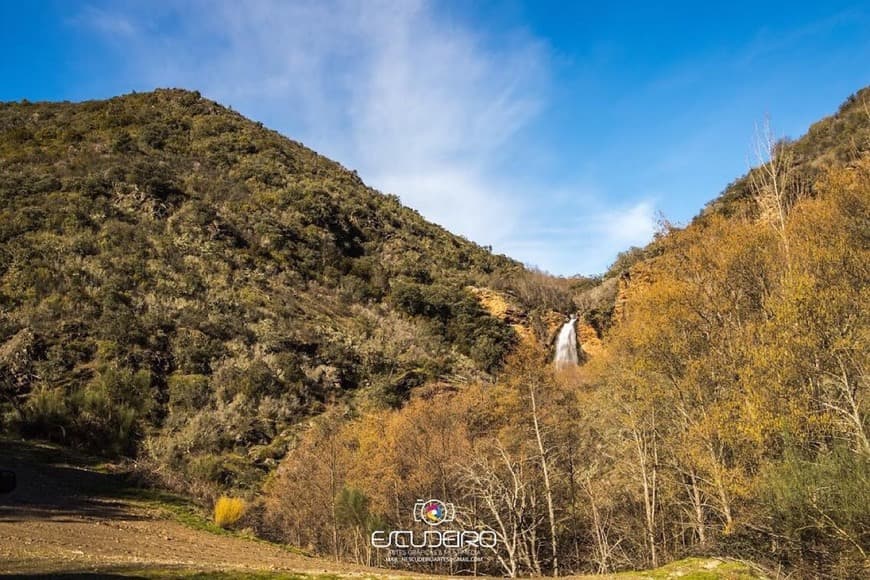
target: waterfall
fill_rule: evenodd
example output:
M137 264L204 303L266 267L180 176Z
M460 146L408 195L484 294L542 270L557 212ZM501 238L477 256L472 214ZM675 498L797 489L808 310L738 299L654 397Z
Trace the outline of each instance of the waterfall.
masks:
M576 317L572 315L568 322L564 324L559 333L556 344L556 350L554 362L557 366L572 364L577 365L578 361L577 340L575 327Z

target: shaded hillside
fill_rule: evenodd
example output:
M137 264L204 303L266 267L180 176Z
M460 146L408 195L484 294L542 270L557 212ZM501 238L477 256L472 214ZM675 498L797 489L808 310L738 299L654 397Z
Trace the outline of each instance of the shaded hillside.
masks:
M7 103L0 106L0 342L3 346L1 427L109 452L132 453L140 441L161 464L208 481L248 486L283 453L294 424L336 400L374 408L400 404L411 388L440 377L458 381L484 377L497 370L517 338L509 325L484 311L467 286L524 278L523 267L433 225L399 202L364 185L354 172L191 91L162 90L84 103Z

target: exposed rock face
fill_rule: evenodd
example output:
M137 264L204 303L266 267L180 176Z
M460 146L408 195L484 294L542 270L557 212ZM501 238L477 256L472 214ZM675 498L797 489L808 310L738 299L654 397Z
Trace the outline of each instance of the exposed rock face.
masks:
M536 340L534 332L528 323L527 313L505 295L487 288L469 287L468 289L472 292L486 311L492 316L510 324L522 342L535 342Z
M631 281L631 276L629 271L626 271L619 277L618 282L617 293L614 306L613 317L613 322L617 323L624 320L626 309L628 287Z
M503 294L492 290L488 288L470 287L468 288L477 298L485 309L493 316L511 324L517 325L525 323L527 319L527 315L522 309Z
M585 290L574 296L574 300L577 306L580 311L587 311L595 309L601 310L605 310L612 306L616 297L618 286L618 276L613 276L603 280L597 285L591 288Z
M603 347L602 342L595 329L590 325L580 320L577 325L577 333L583 355L581 358L593 357L598 356L601 352Z
M565 315L562 313L552 311L547 313L542 317L547 329L547 344L553 344L555 341L560 329L565 322Z

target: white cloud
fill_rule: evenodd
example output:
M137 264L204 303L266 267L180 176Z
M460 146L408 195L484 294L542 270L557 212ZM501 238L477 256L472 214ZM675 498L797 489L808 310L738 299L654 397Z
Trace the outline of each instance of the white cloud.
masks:
M596 226L609 243L619 244L623 248L633 245L643 245L650 240L656 228L656 220L653 205L648 201L643 201L633 206L619 211L612 211L602 214Z
M615 209L604 207L594 196L585 196L581 204L582 210L552 213L549 224L544 220L544 216L530 220L530 227L510 240L506 246L509 254L522 258L526 263L556 274L578 274L591 275L602 273L612 262L617 253L633 245L642 246L650 241L656 229L656 220L653 203L649 199L627 207Z
M197 89L254 117L265 118L280 130L354 169L372 186L399 195L403 201L439 224L484 244L499 244L515 227L520 200L499 188L493 166L516 135L535 115L543 99L547 54L542 44L530 38L501 39L494 48L483 44L489 40L460 25L438 17L426 2L400 1L351 2L350 0L289 2L280 1L197 3L170 10L179 27L158 33L156 25L143 27L131 66L156 86L183 86ZM115 16L118 20L150 16L129 7ZM95 23L103 33L113 32ZM100 11L100 23L108 13Z
M490 243L503 244L515 234L521 223L521 213L518 202L510 200L505 204L502 194L494 190L472 171L447 167L432 166L404 174L392 171L384 175L374 175L372 180L386 191L395 192L410 192L400 197L430 220L443 225L452 231L484 244ZM486 239L480 238L485 233Z

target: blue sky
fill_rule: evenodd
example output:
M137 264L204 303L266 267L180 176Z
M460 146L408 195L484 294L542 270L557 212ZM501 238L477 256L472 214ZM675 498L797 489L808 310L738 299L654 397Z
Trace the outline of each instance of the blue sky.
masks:
M620 2L358 0L132 2L10 1L1 2L0 100L83 100L168 86L195 89L353 168L372 186L397 195L428 218L493 249L559 275L601 273L620 250L649 241L660 213L672 222L685 222L751 165L751 144L756 125L769 115L777 134L796 137L870 80L870 6L859 2Z

